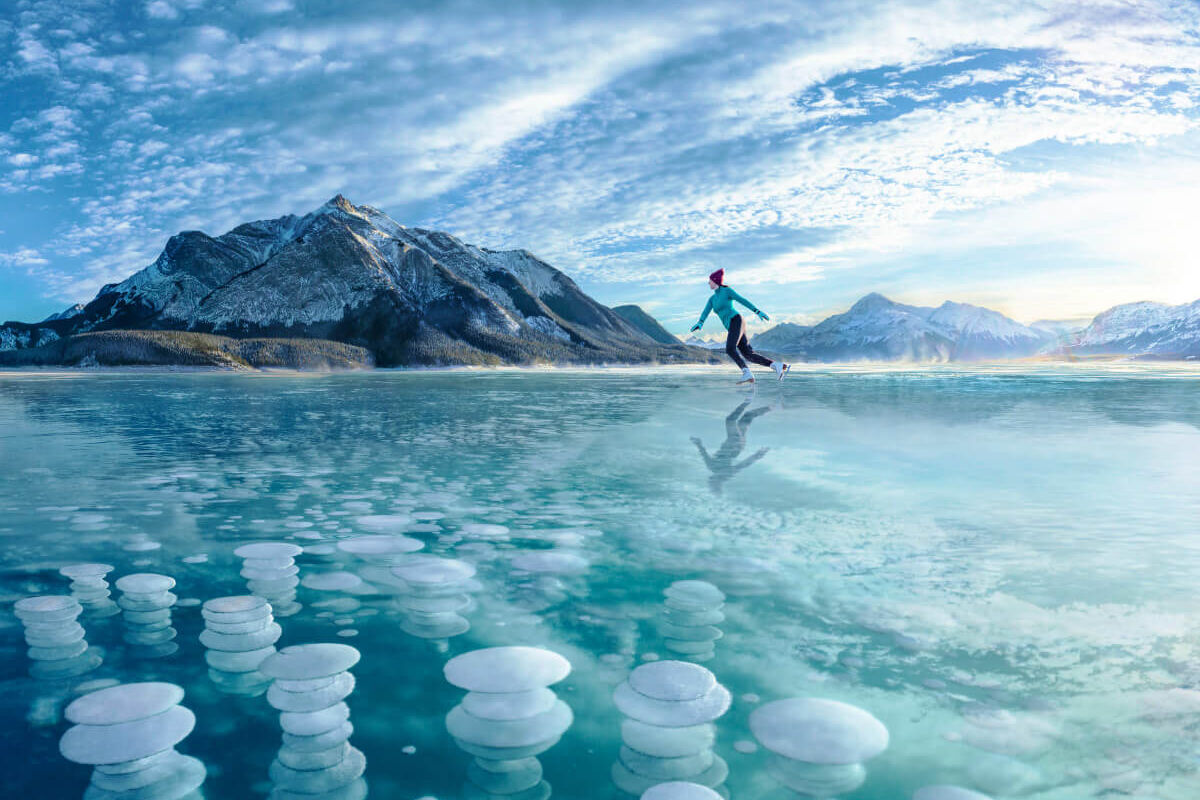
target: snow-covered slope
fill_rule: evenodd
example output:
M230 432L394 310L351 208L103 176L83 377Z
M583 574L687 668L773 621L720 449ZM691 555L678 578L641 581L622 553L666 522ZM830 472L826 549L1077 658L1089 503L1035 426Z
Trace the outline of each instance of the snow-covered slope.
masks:
M1200 299L1191 303L1174 306L1151 302L1140 302L1116 306L1098 315L1068 346L1067 351L1080 354L1112 354L1191 358L1200 357Z
M1047 342L1046 334L1020 324L995 311L967 304L947 302L936 308L913 306L897 303L877 293L870 293L845 312L831 316L809 329L787 324L777 326L756 337L754 342L757 347L820 361L961 361L1019 357L1033 354Z
M612 307L613 311L628 323L656 341L665 344L679 344L680 340L668 331L651 315L635 303Z
M332 339L372 348L379 364L471 362L695 360L688 349L659 344L581 291L570 278L524 250L493 251L469 245L446 233L401 226L378 209L355 205L340 195L309 214L246 223L217 238L193 230L173 236L155 262L119 283L106 286L78 314L44 323L60 335L122 328L193 330L239 336L293 336Z
M59 320L69 319L81 313L84 308L84 304L75 304L62 311L52 314L44 319L43 322L49 322Z
M979 360L1027 356L1036 352L1047 343L1049 337L1042 331L1021 324L996 311L968 304L947 301L927 315L926 320L935 328L945 333L956 344L950 358L957 361Z
M779 323L773 327L752 337L752 345L757 349L774 352L783 353L803 352L806 337L813 327L794 323Z

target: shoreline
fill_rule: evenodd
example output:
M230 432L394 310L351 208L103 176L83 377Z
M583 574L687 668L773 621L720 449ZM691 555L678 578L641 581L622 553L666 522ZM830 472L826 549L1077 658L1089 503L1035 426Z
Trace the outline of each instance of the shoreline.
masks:
M733 364L546 364L542 365L467 365L384 367L348 369L299 369L276 367L254 368L233 368L204 365L143 365L78 367L48 366L0 367L0 378L41 376L50 377L77 377L108 375L194 374L257 377L307 377L375 374L396 375L420 375L454 373L537 373L558 374L581 373L649 373L656 372L734 374ZM793 362L791 368L794 375L830 373L850 375L898 373L1012 375L1063 374L1075 370L1100 370L1125 377L1134 377L1143 372L1155 372L1158 377L1173 373L1185 377L1200 377L1200 360L1139 359L1116 356L1081 359L1055 359L1043 357L989 362ZM759 383L774 384L765 376Z

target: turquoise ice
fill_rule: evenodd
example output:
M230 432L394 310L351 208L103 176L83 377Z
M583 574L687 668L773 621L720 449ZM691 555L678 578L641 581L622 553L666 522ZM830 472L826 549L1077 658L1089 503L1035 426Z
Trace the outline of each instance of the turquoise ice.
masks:
M636 666L660 660L699 661L731 695L730 709L713 722L712 752L729 766L725 786L737 800L780 798L781 787L748 721L755 709L790 698L824 698L862 709L886 727L887 749L861 762L866 779L846 800L905 800L924 787L958 787L995 798L1196 798L1200 728L1200 369L1156 364L895 369L798 367L784 384L761 382L753 395L734 387L732 369L398 372L327 375L112 372L0 374L0 726L6 742L0 795L81 798L91 770L61 757L57 742L70 725L61 712L81 689L157 681L181 687L196 725L177 750L204 763L206 797L265 798L283 734L269 695L228 691L210 675L201 602L271 592L290 614L275 614L279 649L318 642L352 645L362 658L331 692L330 733L340 744L347 713L371 797L464 797L473 760L447 733L446 717L465 697L442 673L451 658L493 646L532 646L564 656L571 670L549 693L535 686L501 702L536 710L560 697L574 718L558 742L536 756L555 798L622 797L610 774L622 748L622 716L612 697ZM125 640L127 620L83 602L89 672L50 679L30 659L16 600L100 590L72 584L72 572L116 582L135 573L170 577L175 652L151 657ZM256 626L231 619L220 633L247 636Z

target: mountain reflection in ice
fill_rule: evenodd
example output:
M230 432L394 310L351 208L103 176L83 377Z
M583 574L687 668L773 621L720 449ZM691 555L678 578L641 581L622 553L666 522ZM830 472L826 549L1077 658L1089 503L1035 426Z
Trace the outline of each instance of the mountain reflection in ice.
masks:
M119 787L172 775L162 787L228 799L334 792L348 796L453 798L514 790L564 798L625 797L654 784L658 796L686 796L677 781L710 785L740 800L779 797L785 786L861 800L904 798L1196 798L1200 716L1196 525L1200 512L1200 371L1157 365L889 370L797 367L784 384L762 382L753 395L732 386L729 372L703 369L380 373L345 375L98 373L0 375L0 734L6 743L0 795L81 798L88 785ZM167 687L163 708L186 708L196 721L160 739L164 754L59 752L61 737L89 719L78 698L144 698ZM528 647L571 666L552 686L489 682L504 666L493 647ZM681 711L718 685L730 700L694 717ZM541 729L541 702L570 710ZM837 749L811 731L841 725Z

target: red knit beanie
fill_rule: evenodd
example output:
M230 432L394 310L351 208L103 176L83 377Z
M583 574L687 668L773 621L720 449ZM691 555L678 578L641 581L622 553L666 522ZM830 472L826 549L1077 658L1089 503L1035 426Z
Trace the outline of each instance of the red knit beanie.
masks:
M712 272L708 278L719 286L723 286L724 269L722 268Z

